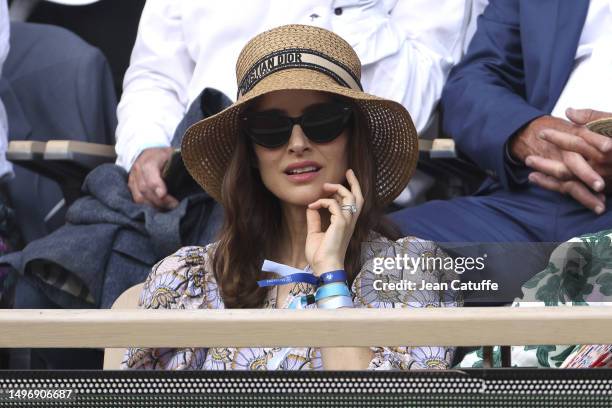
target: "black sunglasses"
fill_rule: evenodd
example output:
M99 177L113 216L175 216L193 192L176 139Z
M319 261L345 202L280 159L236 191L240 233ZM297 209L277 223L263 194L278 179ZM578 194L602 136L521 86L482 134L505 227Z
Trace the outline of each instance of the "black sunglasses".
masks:
M330 142L339 136L346 127L352 114L352 107L340 102L330 102L310 106L300 117L293 118L285 115L279 111L250 112L242 114L240 118L241 127L254 143L269 148L275 148L285 145L290 139L294 125L299 124L306 136L312 141L318 143Z

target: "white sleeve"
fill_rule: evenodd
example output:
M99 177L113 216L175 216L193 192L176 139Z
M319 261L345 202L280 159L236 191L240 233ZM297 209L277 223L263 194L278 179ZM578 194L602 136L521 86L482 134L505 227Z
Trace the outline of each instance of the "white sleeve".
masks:
M451 68L461 58L462 46L469 15L469 3L465 0L441 0L434 2L430 0L371 0L367 1L343 0L335 3L360 4L357 6L344 8L342 16L335 21L347 23L336 31L351 43L362 62L362 83L366 92L397 101L403 104L410 113L419 132L425 127L440 98L443 86Z
M118 108L118 127L116 133L117 164L129 171L134 161L143 150L150 147L169 146L176 127L183 117L188 105L188 86L193 75L195 64L188 51L184 36L180 10L182 6L175 0L147 0L142 13L137 38L132 52L130 65L125 75L122 95Z
M13 173L12 164L6 160L6 153L8 145L8 121L6 112L2 102L0 99L0 180L7 177L12 177ZM9 33L10 25L6 0L0 0L0 79L2 76L2 68L8 54L9 48Z

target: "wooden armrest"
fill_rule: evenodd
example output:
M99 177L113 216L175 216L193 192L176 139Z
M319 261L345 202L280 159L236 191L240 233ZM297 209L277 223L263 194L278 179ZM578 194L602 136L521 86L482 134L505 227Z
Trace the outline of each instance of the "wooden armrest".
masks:
M454 140L449 138L436 138L432 139L419 139L419 159L418 166L421 171L433 177L440 182L441 188L433 188L434 194L427 197L430 199L446 199L462 195L468 195L474 192L486 177L483 171L473 162L459 151Z
M44 155L45 160L72 162L80 166L85 169L91 170L101 164L114 161L116 157L114 146L76 141L66 140L51 140L46 143Z
M32 171L56 181L62 189L65 201L69 205L80 196L80 188L85 177L91 170L103 163L113 162L116 156L114 146L69 140L51 140L46 142L38 141L10 141L7 152L7 159Z
M430 158L457 158L457 154L455 146L455 143L453 139L444 139L441 138L433 140L432 147L430 153Z
M115 146L67 140L51 140L47 142L39 141L10 141L6 155L8 160L16 162L21 165L30 166L27 162L32 161L63 161L72 163L87 171L92 169L101 164L114 161L116 157L114 147ZM54 169L58 167L55 164L46 166L42 164L38 164L35 168L50 168Z
M455 143L453 139L446 138L426 139L421 138L419 141L419 150L420 154L424 154L428 157L433 159L442 158L453 159L458 157L455 146Z
M44 164L44 157L46 146L46 142L38 141L10 141L7 149L6 156L8 160L39 174L47 175L48 171L48 166Z
M66 140L51 140L47 142L39 141L10 141L6 155L8 160L20 163L35 160L62 161L72 162L86 169L91 170L100 164L114 161L116 157L114 146L76 141Z
M7 151L6 156L9 161L20 161L39 160L43 158L45 151L46 142L34 141L10 141Z

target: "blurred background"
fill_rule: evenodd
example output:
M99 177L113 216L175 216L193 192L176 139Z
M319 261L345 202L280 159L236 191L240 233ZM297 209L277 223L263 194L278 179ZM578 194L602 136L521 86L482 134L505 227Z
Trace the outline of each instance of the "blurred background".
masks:
M138 24L145 0L97 0L81 1L15 0L9 0L9 12L13 21L23 21L61 26L73 32L90 44L100 49L106 57L111 67L117 96L120 97L123 75L129 64L130 54L135 41Z

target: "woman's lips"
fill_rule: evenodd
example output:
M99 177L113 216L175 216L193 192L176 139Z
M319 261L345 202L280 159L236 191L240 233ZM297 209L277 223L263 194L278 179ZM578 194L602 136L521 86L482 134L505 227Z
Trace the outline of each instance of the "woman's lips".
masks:
M314 179L322 168L317 162L313 161L303 161L299 162L296 162L289 165L285 168L284 172L287 176L291 182L298 183L305 183L310 181Z
M313 180L318 174L320 170L320 169L315 170L317 171L313 171L295 174L286 174L290 181L294 182L299 183L307 182Z

